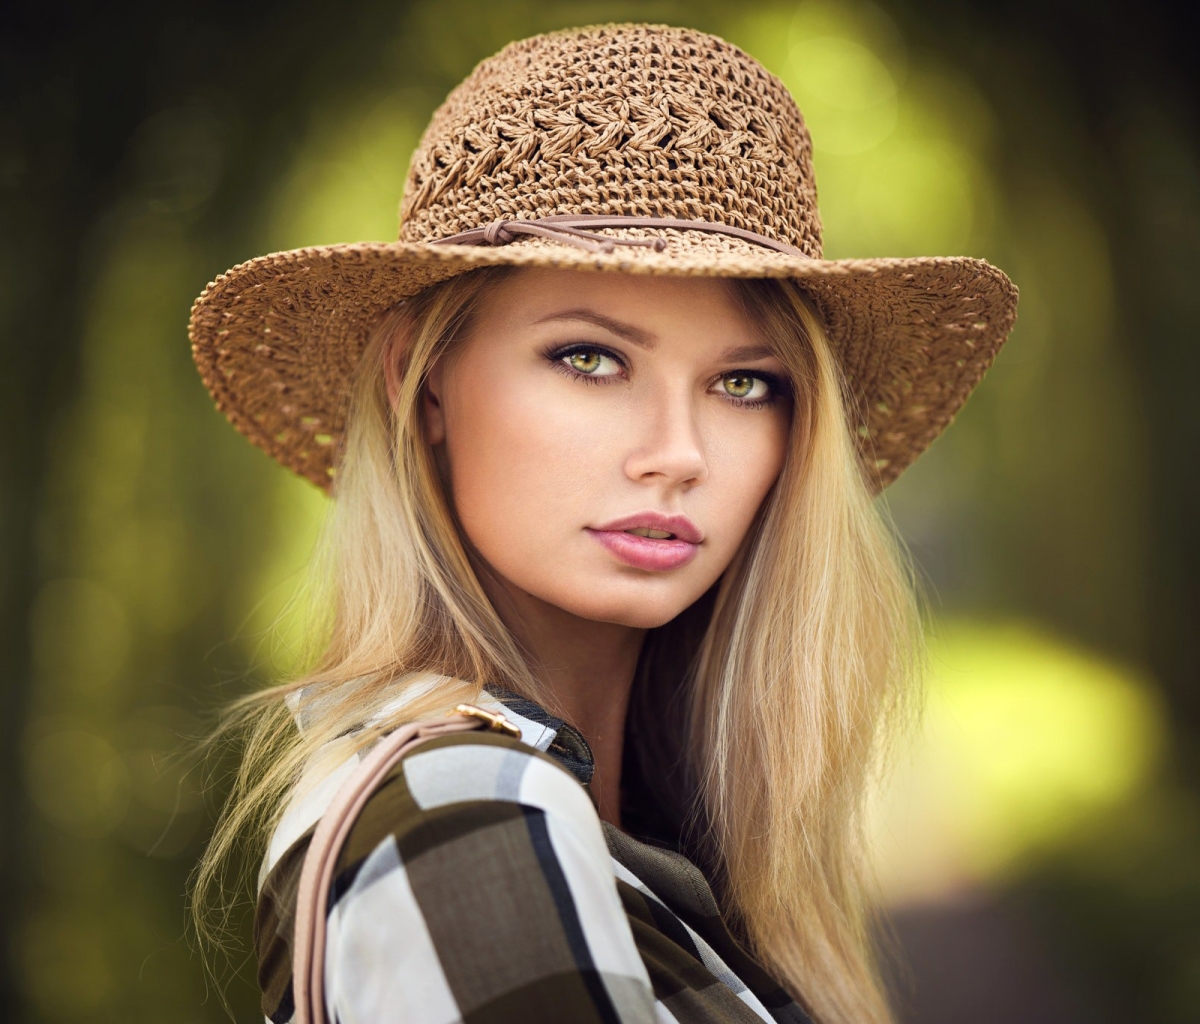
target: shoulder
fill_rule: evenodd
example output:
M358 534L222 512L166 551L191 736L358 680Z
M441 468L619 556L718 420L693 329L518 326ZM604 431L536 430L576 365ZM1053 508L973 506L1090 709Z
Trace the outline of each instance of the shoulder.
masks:
M540 811L602 843L602 831L589 791L556 759L525 742L499 733L476 731L429 739L409 752L375 790L354 828L363 841L371 831L376 839L415 827L432 817L490 817L520 808ZM367 750L355 750L345 737L317 753L299 781L271 836L259 885L294 847L302 847L341 787L351 778ZM486 803L508 806L508 810L482 807Z
M476 957L501 956L500 950L525 946L550 921L580 917L576 905L582 905L585 933L601 922L624 921L600 820L586 787L554 758L515 738L478 730L430 739L410 751L377 786L355 819L339 851L330 903L328 962L335 967L337 1001L378 986L378 977L395 973L366 970L388 949L420 953L430 972L451 952L443 943L464 943L463 899L471 904L470 927L480 944ZM291 945L297 884L313 827L360 762L361 754L326 758L319 774L303 789L281 821L271 846L281 846L264 870L254 933L266 1014L283 1020L290 1005ZM475 901L482 892L495 912L482 913Z
M518 847L582 846L607 863L607 848L599 818L588 791L553 758L512 738L493 733L474 732L442 737L427 741L406 755L373 792L354 822L338 859L338 871L355 873L371 855L385 848L402 860L423 857L436 849L444 861L453 849L468 850L485 841L499 853L498 844L513 854Z
M563 764L526 740L520 740L498 733L475 731L425 741L408 754L388 778L387 785L394 788L397 781L413 794L413 809L420 810L479 800L526 801L544 809L558 809L571 816L586 815L592 805L588 792ZM313 754L286 803L270 837L259 883L293 845L305 839L326 811L338 791L351 776L370 748L356 747L353 736L346 736L325 745Z
M516 740L492 733L467 733L430 740L408 754L373 793L350 829L334 872L325 967L331 1019L369 1021L389 1019L423 1022L470 1019L505 1019L519 1005L534 1019L614 1020L613 1005L637 1006L637 1020L649 1020L654 999L620 899L600 819L583 785L552 758Z
M429 740L410 752L391 775L400 775L416 807L424 811L478 801L494 801L518 804L570 817L596 817L588 791L572 774L552 757L515 738L492 732L469 732Z

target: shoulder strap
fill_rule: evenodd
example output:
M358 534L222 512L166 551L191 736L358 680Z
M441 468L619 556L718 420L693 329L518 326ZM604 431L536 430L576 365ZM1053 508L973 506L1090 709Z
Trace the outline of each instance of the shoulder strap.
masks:
M326 1024L324 989L324 961L329 890L337 857L359 813L378 785L407 753L429 738L485 728L520 737L520 730L501 715L467 704L461 704L445 718L407 724L386 735L367 755L342 785L318 823L305 856L297 891L293 951L293 982L295 1005L295 1024Z

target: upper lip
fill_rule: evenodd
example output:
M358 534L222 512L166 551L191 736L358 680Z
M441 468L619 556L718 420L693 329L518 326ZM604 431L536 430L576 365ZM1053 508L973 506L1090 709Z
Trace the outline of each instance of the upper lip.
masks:
M623 531L638 528L669 532L677 539L699 545L703 540L703 532L689 519L683 515L670 515L651 510L631 514L593 528L600 531Z

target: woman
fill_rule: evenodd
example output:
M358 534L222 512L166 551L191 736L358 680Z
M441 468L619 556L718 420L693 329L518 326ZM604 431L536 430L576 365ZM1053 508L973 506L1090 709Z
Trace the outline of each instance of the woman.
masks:
M505 716L513 734L473 732L427 741L371 796L342 851L331 896L324 974L331 1021L891 1021L870 952L860 807L885 724L912 681L920 630L905 564L872 499L943 430L994 357L1015 319L1015 290L1000 271L970 258L822 261L808 131L785 88L743 52L701 32L645 26L608 26L526 39L480 65L436 113L408 172L399 242L324 247L260 257L212 283L192 310L193 351L218 405L257 446L335 495L326 540L328 639L313 671L242 705L255 724L238 785L201 869L201 890L240 835L269 834L255 929L267 1017L292 1019L291 947L296 881L313 826L364 750L390 730L468 702Z

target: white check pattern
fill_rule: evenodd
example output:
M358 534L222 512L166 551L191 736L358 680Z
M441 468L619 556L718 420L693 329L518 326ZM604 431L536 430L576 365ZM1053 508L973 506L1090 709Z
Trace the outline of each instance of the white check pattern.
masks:
M328 1019L337 1024L452 1024L497 1019L491 1011L499 997L565 974L582 978L612 1024L693 1024L698 1020L787 1022L808 1021L793 1001L771 1011L700 933L677 915L615 852L586 789L568 769L545 754L559 733L553 725L527 718L485 692L480 705L501 712L521 730L521 747L482 742L420 747L401 763L408 796L446 838L413 844L413 836L386 835L361 862L348 885L330 900L324 970ZM659 999L635 937L618 882L635 890L659 922L674 921L668 929L711 976L706 1004L669 979ZM262 871L263 879L322 815L339 787L360 762L360 754L337 755L336 743L313 761L272 837ZM521 881L502 874L479 886L470 873L504 870L503 846L516 834L526 842ZM512 906L511 919L492 906L481 936L471 900L512 900L514 892L553 895ZM468 972L456 954L473 943L478 956ZM510 807L490 826L480 807ZM724 1006L715 1017L702 1006ZM547 921L544 943L538 921Z

